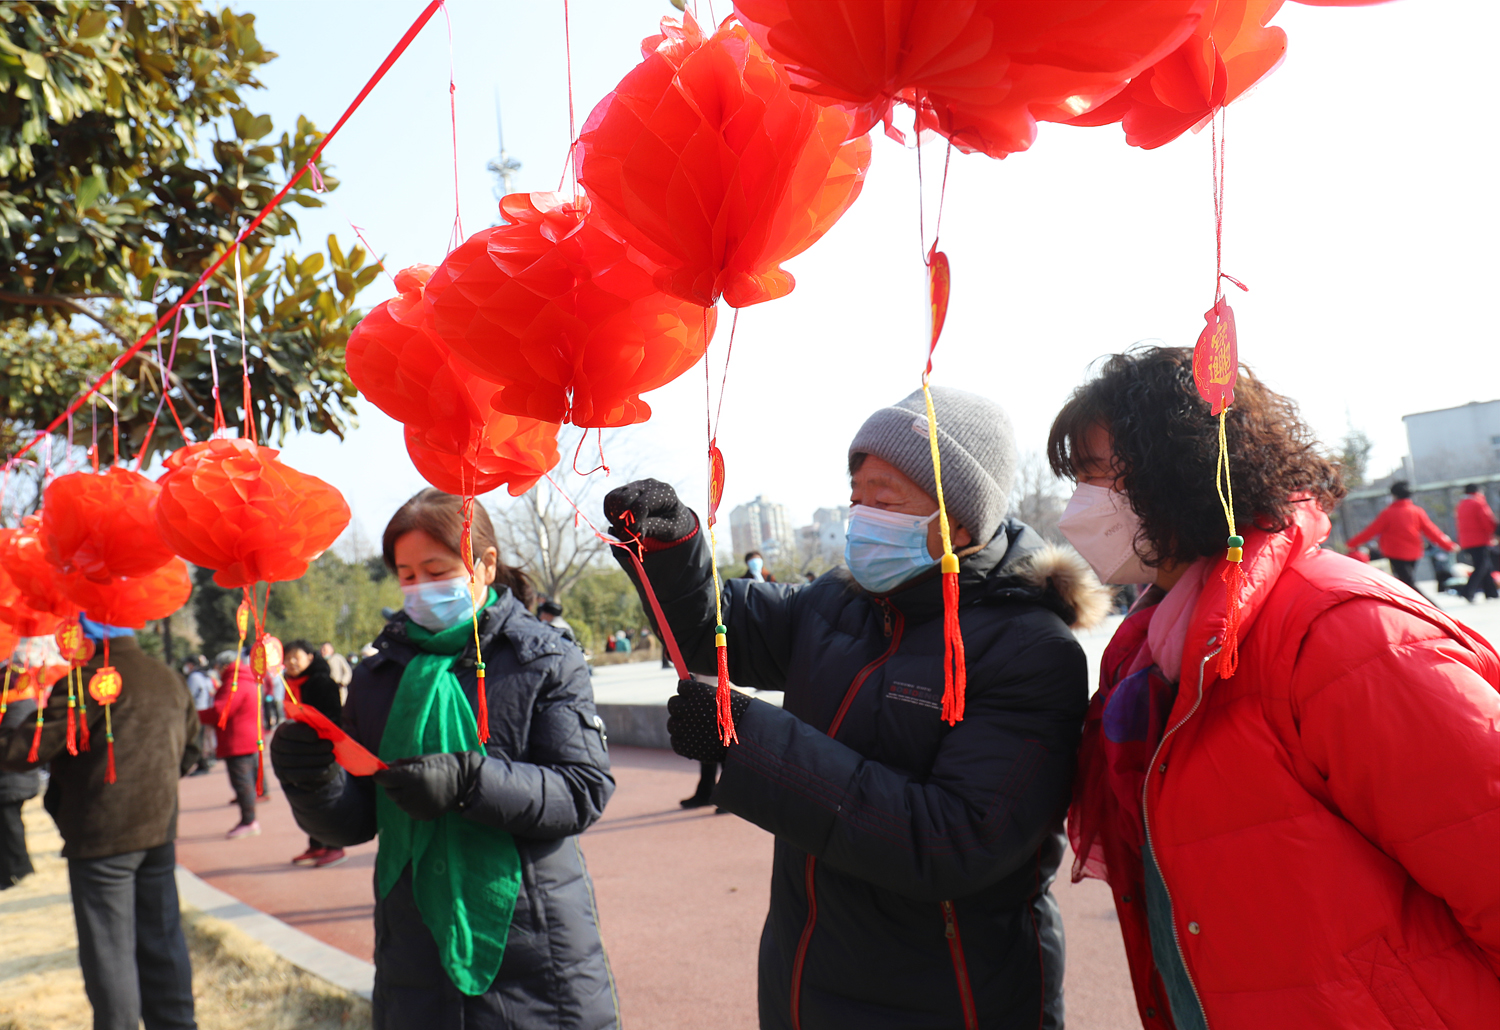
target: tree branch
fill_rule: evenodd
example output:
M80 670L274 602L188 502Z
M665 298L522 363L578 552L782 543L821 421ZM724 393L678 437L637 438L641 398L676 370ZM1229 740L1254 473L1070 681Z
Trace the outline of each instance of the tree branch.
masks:
M80 301L92 299L124 299L118 294L92 294L76 295L19 293L7 291L0 291L0 302L39 307L55 307L64 309L92 320L123 343L129 344L134 341L107 320L83 305Z

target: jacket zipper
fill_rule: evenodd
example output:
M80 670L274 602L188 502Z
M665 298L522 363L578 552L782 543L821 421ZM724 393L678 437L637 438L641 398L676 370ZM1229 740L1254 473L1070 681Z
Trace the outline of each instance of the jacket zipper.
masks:
M956 978L964 1019L965 1030L978 1030L979 1024L962 944L957 924L954 902L946 900L940 903L944 918L945 935L948 941Z
M1192 706L1180 721L1168 729L1157 746L1147 767L1142 789L1142 805L1143 827L1147 847L1157 868L1169 905L1173 907L1171 922L1174 943L1200 1012L1203 1016L1205 1028L1209 1027L1209 1020L1183 949L1175 915L1175 906L1160 863L1157 859L1152 839L1147 801L1150 775L1167 740L1196 713L1201 704L1204 694L1203 684L1208 662L1220 653L1222 647L1201 659L1197 696Z
M808 915L795 955L790 994L790 1013L793 1030L800 1030L800 994L806 956L817 917L815 886L816 857L808 855L805 864L805 889L807 897ZM870 675L889 660L900 644L905 620L898 610L893 623L891 607L881 599L885 620L885 634L891 638L886 650L881 655L861 669L850 685L827 731L828 736L835 737L854 698Z

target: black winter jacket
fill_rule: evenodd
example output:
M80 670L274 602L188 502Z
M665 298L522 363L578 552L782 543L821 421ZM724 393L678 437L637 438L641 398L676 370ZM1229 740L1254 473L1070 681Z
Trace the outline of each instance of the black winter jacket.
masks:
M328 660L315 654L304 672L296 689L302 704L310 706L338 725L341 719L340 688L332 677ZM294 682L300 678L288 677Z
M740 686L784 690L785 709L753 701L737 725L739 743L729 748L714 803L776 834L771 903L760 946L759 1003L762 1030L927 1030L1062 1027L1063 939L1059 913L1048 890L1064 849L1062 830L1087 694L1087 660L1068 628L1083 607L1102 615L1102 593L1084 571L1019 522L1009 521L985 548L961 560L961 620L968 674L965 719L952 728L941 721L943 624L940 578L934 573L884 598L864 593L842 569L803 586L728 580L723 596L731 681ZM714 614L707 547L701 534L645 556L644 565L690 667L701 674L714 672Z
M501 967L488 993L470 998L457 990L441 967L436 945L415 904L409 869L376 908L374 1023L376 1030L604 1030L618 1026L616 991L600 938L592 886L576 836L598 819L615 788L587 669L579 648L534 618L505 590L480 620L491 734L479 782L464 816L512 833L522 862L522 882ZM417 652L406 636L407 618L400 613L374 642L378 652L356 666L341 721L344 730L373 752L377 752L404 667ZM370 778L348 776L341 768L332 784L313 792L284 787L300 826L320 843L343 847L376 837L375 784ZM472 646L457 660L454 670L473 703L476 684Z

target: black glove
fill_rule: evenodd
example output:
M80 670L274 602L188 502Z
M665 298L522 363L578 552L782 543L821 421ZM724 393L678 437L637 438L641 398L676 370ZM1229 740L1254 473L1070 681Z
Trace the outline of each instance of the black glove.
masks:
M319 737L314 729L306 724L288 719L278 727L269 747L273 770L283 785L305 790L315 790L333 781L338 773L332 743Z
M669 699L667 728L673 750L681 756L702 762L721 762L728 750L720 741L717 718L716 689L695 680L680 680L676 696ZM730 690L731 719L736 725L749 706L751 698L738 691Z
M642 479L609 491L604 500L604 513L620 539L627 540L642 537L664 542L674 542L689 536L696 527L696 517L680 500L671 485L652 479Z
M373 778L402 810L414 819L426 821L435 819L445 813L457 810L475 786L485 755L475 750L457 753L438 753L397 760L384 770L377 771Z

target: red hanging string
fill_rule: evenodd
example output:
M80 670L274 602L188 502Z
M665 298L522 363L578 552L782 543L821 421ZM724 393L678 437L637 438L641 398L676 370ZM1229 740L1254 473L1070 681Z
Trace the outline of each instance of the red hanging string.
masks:
M443 9L446 23L450 65L449 76L450 120L452 137L453 183L455 217L447 252L451 253L464 239L460 210L459 169L456 122L456 85L454 71L451 18L445 3Z
M76 719L76 698L73 679L70 668L67 678L68 688L68 705L66 718L65 741L66 749L70 755L76 756L78 752L76 736L77 732Z
M1237 535L1232 506L1232 488L1225 430L1225 413L1220 414L1220 456L1216 471L1216 485L1222 472L1230 500L1226 502L1226 517L1229 535L1227 555L1228 565L1223 574L1226 591L1226 607L1224 637L1218 660L1218 672L1221 678L1231 678L1237 670L1244 581L1242 565L1242 541ZM1223 298L1222 248L1224 204L1226 119L1222 107L1212 122L1211 134L1212 156L1212 182L1215 228L1216 268L1215 281L1215 304ZM1243 290L1243 283L1230 279Z
M39 747L44 725L44 710L46 699L43 694L41 686L38 682L34 688L37 707L37 713L33 737L27 758L28 763L37 763L39 759Z
M91 750L90 735L87 712L87 691L83 676L81 667L74 665L69 672L70 677L76 675L77 679L79 714L79 749L85 753Z
M304 164L257 214L242 232L200 276L175 304L164 313L150 330L117 357L108 370L62 413L45 427L38 429L32 439L16 453L16 457L23 455L61 425L66 416L75 411L99 389L105 378L119 370L159 333L172 317L196 295L213 277L237 249L242 239L255 230L280 204L353 114L357 110L442 4L444 0L431 0L414 21L331 129L318 143Z

